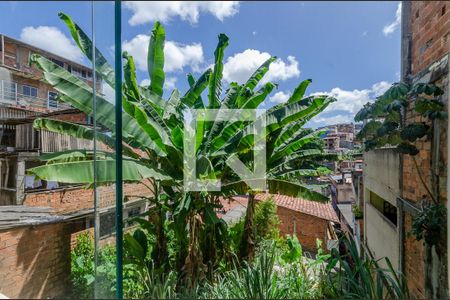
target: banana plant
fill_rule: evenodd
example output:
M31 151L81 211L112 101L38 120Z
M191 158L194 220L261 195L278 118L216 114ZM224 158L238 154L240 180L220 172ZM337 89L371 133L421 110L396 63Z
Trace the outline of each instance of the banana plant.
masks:
M92 52L96 52L94 64L97 72L103 81L122 95L122 111L123 177L126 182L139 182L149 179L151 184L148 198L162 209L169 209L173 216L172 224L180 242L185 248L177 261L179 270L192 278L200 275L201 265L206 264L202 257L214 260L217 255L212 252L204 256L205 250L198 247L202 236L210 241L209 251L222 241L220 235L226 232L224 222L217 218L215 211L220 197L246 193L252 195L256 193L225 162L232 156L239 158L244 165L251 167L253 157L252 150L257 140L252 129L255 123L264 119L266 124L265 138L267 171L263 179L267 182L266 191L300 197L315 201L327 201L327 197L312 190L301 179L319 174L321 169L304 168L301 161L314 157L318 159L325 154L321 149L310 149L307 145L319 139L322 132L305 133L304 124L327 107L335 99L325 95L305 96L305 91L311 80L301 81L288 101L274 106L258 116L255 122L216 119L212 122L198 119L195 128L195 156L197 163L197 176L222 181L221 192L193 192L184 190L183 175L187 171L183 165L185 120L186 110L223 109L257 109L277 85L270 82L262 85L261 80L277 57L271 57L258 68L244 84L233 83L223 92L222 85L224 52L230 41L225 34L220 34L215 54L214 68L205 70L196 80L192 74L188 74L189 89L184 93L175 88L168 97L164 98L164 53L165 29L160 23L156 22L152 31L148 48L148 74L150 81L149 86L140 86L137 82L134 58L124 51L124 82L122 87L114 87L114 71L98 49L94 49L91 41L81 28L66 14L60 13L60 17L67 25L75 42L91 62ZM96 121L103 130L97 132L97 139L107 147L110 151L97 151L96 157L90 150L73 150L41 156L43 165L27 170L39 178L64 182L92 184L94 180L94 161L97 169L97 184L113 184L115 176L114 140L116 135L114 115L115 105L109 102L100 94L95 95L95 104L92 88L86 83L46 58L34 53L29 60L42 70L44 79L58 92L58 99L93 117L93 106L96 105ZM94 139L94 129L87 126L49 118L39 118L34 121L34 128L90 140ZM248 220L252 219L253 202L249 203ZM218 236L211 237L213 231Z

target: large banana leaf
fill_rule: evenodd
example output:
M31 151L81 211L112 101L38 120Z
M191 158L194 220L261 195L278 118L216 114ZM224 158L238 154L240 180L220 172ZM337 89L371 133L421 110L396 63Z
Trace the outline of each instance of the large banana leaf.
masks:
M263 63L252 75L247 81L242 88L236 100L236 108L241 108L249 97L250 97L253 90L268 71L271 63L276 60L276 57L271 57Z
M281 194L294 197L301 198L307 200L319 202L325 202L329 201L329 198L320 193L310 189L305 186L300 184L278 179L268 178L267 180L268 188L268 192L274 194ZM228 183L221 186L221 191L226 195L240 195L249 193L249 188L244 181L238 181L236 182ZM263 180L261 179L254 179L257 180Z
M288 103L292 103L298 101L302 99L304 95L307 88L312 81L311 79L307 79L307 80L302 81L295 89L293 93L290 98L289 97Z
M315 140L324 133L327 131L316 131L303 137L299 139L290 141L289 143L283 144L278 148L275 149L270 159L270 161L275 161L281 158L289 155L297 151L302 148L306 144Z
M85 33L67 14L61 12L57 15L59 15L60 19L64 21L68 27L73 38L80 49L92 63L93 60L93 52L92 50L93 46L91 41ZM114 89L115 83L115 73L113 69L99 50L95 47L95 68L97 73L101 75L102 79L109 85Z
M81 80L77 78L64 69L45 58L34 53L31 57L31 62L36 64L39 68L43 70L43 74L46 81L50 84L60 93L59 98L87 114L92 116L93 110L93 97L92 88ZM166 155L147 135L143 134L135 119L134 119L124 112L122 116L123 125L122 132L125 141L133 146L145 149L150 149L161 155ZM115 128L115 107L101 96L96 95L97 116L96 117L98 122L114 132Z
M49 181L56 181L66 183L75 183L90 184L94 183L94 160L88 161L62 162L44 165L29 169L28 172L37 176L38 178ZM148 178L152 178L163 181L170 180L170 177L163 174L155 170L136 160L124 159L122 167L123 177L123 181L131 181L138 182ZM112 159L96 160L97 169L96 176L96 182L101 183L113 183L115 180L116 169L115 160Z
M311 102L308 106L298 102L290 103L284 103L276 106L270 109L265 113L258 117L257 121L261 121L264 117L266 120L266 135L268 135L276 130L295 122L302 120L318 109L322 109L334 101L336 99L325 96L315 96L311 98ZM234 132L230 135L219 136L215 141L211 148L215 155L223 155L234 151L234 149L241 149L245 152L252 148L254 144L253 133L254 131L252 127L255 124L250 124L238 132ZM228 140L227 138L231 136Z
M94 139L95 131L94 129L83 125L72 123L59 120L44 118L38 118L34 120L33 126L37 129L42 129L57 133L66 135L78 138L92 140ZM107 135L102 133L97 130L96 134L96 138L101 142L112 149L115 149L115 139ZM125 155L136 159L140 157L129 147L127 145L123 145L123 150Z
M133 57L129 56L127 52L123 52L123 57L126 61L124 68L125 88L124 90L127 96L127 98L130 98L137 102L140 101L140 95L137 82L136 79L136 68L134 62Z
M193 107L197 100L208 85L212 73L211 69L209 69L203 73L193 86L191 86L187 93L182 97L181 101L185 106L189 108Z
M163 94L163 87L165 79L164 66L164 53L165 31L162 25L158 22L156 22L152 31L149 44L148 51L148 73L150 77L150 85L149 89L161 97Z
M229 38L224 34L220 34L218 37L219 41L214 53L215 57L215 62L214 69L210 78L209 83L209 92L208 97L209 99L208 108L220 108L220 103L219 99L221 92L221 82L223 74L223 61L225 48L228 46Z

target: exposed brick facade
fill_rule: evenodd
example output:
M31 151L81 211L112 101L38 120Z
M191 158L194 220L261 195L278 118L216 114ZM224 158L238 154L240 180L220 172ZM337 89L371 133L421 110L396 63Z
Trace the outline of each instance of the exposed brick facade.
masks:
M411 42L411 74L413 82L420 80L426 73L430 71L430 67L445 58L450 50L449 36L450 32L450 3L443 1L412 1L410 14ZM438 149L433 149L433 141L425 137L413 143L421 151L415 158L423 179L432 192L434 192L432 187L438 185L437 192L442 202L447 202L446 188L447 172L447 120L439 121L434 125L440 128L440 144ZM409 213L405 213L404 220L404 272L407 279L411 295L418 298L426 298L425 287L425 254L423 242L418 242L411 233L412 225L412 217ZM420 178L412 156L403 155L403 187L402 198L416 203L424 198L430 198ZM436 78L424 79L442 87L445 93L441 98L447 108L449 95L448 90L448 70ZM406 112L406 125L416 122L425 122L431 126L430 121L420 116L412 109ZM433 183L433 159L438 162L437 175L438 181ZM434 151L440 154L438 158L433 158Z
M277 214L280 219L280 223L279 228L282 235L292 234L295 232L298 239L305 250L315 253L316 251L316 239L322 240L322 246L325 251L327 238L327 225L329 221L320 218L283 207L277 205Z
M33 226L19 227L12 230L0 232L0 263L1 267L0 278L0 292L11 298L46 298L67 297L70 290L70 258L71 236L72 232L82 229L82 224L61 223Z
M410 233L405 235L404 244L405 251L404 254L404 265L405 263L404 272L405 276L408 283L410 294L416 298L422 299L425 298L424 275L425 271L424 266L424 248L421 242L417 241L415 237L411 234L412 218L410 214L405 214L405 220L404 218L405 226L405 232Z
M56 213L68 213L86 209L93 208L94 203L93 190L77 187L75 188L62 189L51 191L46 190L42 192L27 193L24 200L23 205L40 207L45 206L53 208ZM140 183L130 183L125 185L124 183L123 192L125 199L139 198L144 196L148 197L152 194L145 185ZM115 185L110 185L108 186L102 186L98 188L98 191L101 207L115 206Z
M421 71L440 58L448 52L450 48L450 3L443 1L412 1L411 6L411 22L412 44L412 71L413 75Z
M289 234L291 235L295 232L299 241L304 249L312 253L316 253L316 239L322 240L322 248L326 251L327 239L327 228L330 221L338 223L339 220L335 212L330 204L320 203L292 197L276 194L261 194L254 196L257 202L269 199L273 200L277 206L277 214L280 220L279 229L282 236ZM236 196L233 201L226 199L222 199L221 202L225 213L229 211L238 205L247 206L247 198L244 196ZM218 217L224 217L221 212Z

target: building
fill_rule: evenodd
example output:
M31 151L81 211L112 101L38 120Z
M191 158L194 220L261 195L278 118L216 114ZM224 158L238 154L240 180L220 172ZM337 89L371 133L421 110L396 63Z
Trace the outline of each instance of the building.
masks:
M320 203L278 194L261 193L255 196L255 201L264 201L270 199L274 201L277 206L277 213L280 220L279 229L282 236L289 234L291 235L296 234L297 237L304 250L312 255L316 254L316 240L319 239L324 243L322 245L325 250L335 247L337 243L335 229L336 225L339 224L339 220L332 206L328 203ZM234 222L239 220L244 217L247 205L247 196L237 196L232 199L222 199L223 211L218 215L228 222Z
M377 258L385 256L389 258L393 266L405 275L412 298L448 298L447 243L443 241L444 247L429 247L421 241L419 243L411 233L414 216L420 211L420 201L428 194L419 177L418 171L413 160L416 160L426 184L430 187L434 198L445 204L447 200L447 173L448 151L447 144L448 120L435 121L433 139L418 139L414 145L421 151L415 156L401 155L391 148L383 148L365 153L363 177L364 187L364 242ZM404 1L402 6L401 77L403 81L410 83L424 82L438 84L446 92L440 97L447 110L449 94L450 7L447 1ZM405 125L419 121L429 122L411 110L403 113Z
M93 87L93 74L90 68L0 34L0 293L12 298L44 298L67 297L70 289L70 253L74 238L81 232L92 231L94 224L94 191L81 185L42 181L26 174L26 170L43 163L37 159L41 154L78 149L93 149L93 142L33 128L32 123L38 117L52 118L91 126L91 118L73 107L58 101L56 91L42 79L42 71L28 64L28 59L31 53L41 54L88 84ZM114 239L115 227L115 185L98 186L97 193L99 208L98 212L99 236L103 241ZM142 197L152 195L145 184L125 183L124 188L124 219L132 217L148 210L147 201ZM101 91L102 83L100 79L96 83L97 91ZM97 149L106 150L106 146L99 144Z

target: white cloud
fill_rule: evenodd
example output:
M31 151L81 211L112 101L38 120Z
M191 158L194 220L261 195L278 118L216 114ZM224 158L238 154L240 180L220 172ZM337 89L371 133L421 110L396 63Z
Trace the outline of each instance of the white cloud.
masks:
M150 80L146 78L147 79L143 79L140 83L140 86L146 86L150 85Z
M388 36L395 32L400 26L401 22L401 14L402 2L399 2L397 8L396 12L395 19L392 23L385 25L383 29L383 34L386 36Z
M326 94L334 97L338 100L329 105L321 114L310 121L311 124L315 124L319 126L323 126L332 124L353 122L354 115L368 102L374 101L377 96L379 96L387 90L392 84L385 81L374 83L371 88L359 90L357 89L351 90L345 90L337 87L328 92L320 92L314 93L311 95Z
M177 77L167 77L164 84L164 88L171 91L176 88Z
M365 32L362 32L361 36L365 37L366 35L367 37L368 31L363 31Z
M189 66L195 71L199 70L200 64L204 61L202 44L198 43L194 43L189 45L186 45L172 41L166 41L164 49L165 59L164 69L166 72L181 71L184 67ZM140 34L129 41L124 41L122 46L124 51L127 51L134 58L137 68L143 71L147 70L147 59L148 45L150 37L148 35Z
M289 99L290 95L290 93L286 93L282 91L276 92L273 96L269 97L269 101L273 103L277 104L285 102Z
M24 42L45 50L65 58L78 62L82 62L83 58L83 55L79 48L62 32L58 28L54 27L43 26L33 27L29 26L22 29L20 36L20 40Z
M103 81L102 88L102 93L107 101L111 103L115 103L115 90L107 84L104 82Z
M253 49L248 49L243 52L235 54L234 56L228 57L224 65L223 78L228 82L237 82L241 84L245 82L258 67L272 56L268 53ZM263 83L270 81L282 81L299 76L300 72L298 62L294 56L288 56L286 62L281 59L278 59L270 65L269 70L261 81Z
M253 36L257 35L257 31L253 31L252 34Z
M392 83L390 83L386 81L382 81L377 83L376 83L372 85L372 91L375 97L377 97L381 95L391 87Z
M200 14L211 14L219 20L222 21L227 17L231 17L237 13L239 9L239 1L141 1L127 1L124 6L132 11L132 16L128 21L130 25L138 25L156 21L167 22L176 17L179 17L182 21L187 21L193 24L197 23L199 18Z
M175 85L178 77L166 77L165 80L164 85L164 89L171 91L177 86ZM140 86L147 86L150 84L150 80L146 78L147 79L143 79L140 83Z
M353 117L353 115L337 114L339 115L333 115L325 116L319 115L318 117L314 117L310 122L318 125L319 126L324 126L337 124L342 123L349 123L354 122Z

